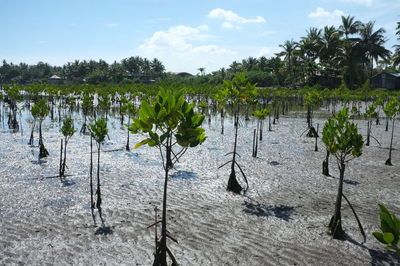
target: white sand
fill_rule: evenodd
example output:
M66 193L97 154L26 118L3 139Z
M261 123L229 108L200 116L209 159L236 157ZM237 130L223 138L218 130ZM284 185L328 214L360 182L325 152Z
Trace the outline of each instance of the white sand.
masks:
M223 155L232 150L233 137L231 120L226 118L226 135L220 135L220 122L213 118L211 125L204 123L209 137L203 145L189 150L176 166L174 177L170 179L168 191L168 230L179 240L179 244L168 242L178 261L184 265L399 265L400 261L375 240L371 233L379 228L378 203L383 203L400 216L400 151L393 150L393 166L385 166L391 132L384 132L384 125L373 126L373 134L382 143L381 148L373 139L370 147L365 147L363 155L350 163L346 170L344 192L353 204L367 232L367 242L361 246L362 239L355 220L347 204L343 202L343 227L350 237L348 241L333 240L326 232L326 226L333 212L338 179L321 175L321 166L326 152L319 139L319 152L314 152L314 139L299 136L306 126L305 119L283 117L270 133L264 127L264 139L261 143L257 160L251 157L252 132L256 124L252 121L244 124L239 133L239 161L248 177L251 189L243 196L233 195L225 190L230 168L216 169L230 158ZM94 226L89 207L89 136L73 135L68 148L67 169L69 185L64 185L57 179L40 179L58 174L60 132L57 123L45 122L45 144L51 154L46 163L36 164L38 149L27 146L29 129L24 123L24 135L0 132L0 264L53 265L151 265L154 247L154 230L145 228L154 222L154 206L161 208L163 172L158 151L147 146L131 151L101 152L101 174L105 225L111 229L111 234L95 234L99 227ZM119 128L119 121L113 121L109 140L103 147L103 151L125 147L126 132ZM339 176L336 163L331 156L330 171L333 176ZM400 128L395 128L394 147L400 147ZM132 145L140 140L142 136L131 136ZM358 121L364 135L366 121ZM322 125L323 119L314 122Z

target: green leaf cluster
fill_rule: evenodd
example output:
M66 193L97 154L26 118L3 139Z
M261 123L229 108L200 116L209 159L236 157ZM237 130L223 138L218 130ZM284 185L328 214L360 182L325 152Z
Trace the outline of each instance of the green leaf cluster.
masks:
M106 135L107 137L108 131L107 124L106 120L102 119L99 119L94 122L95 123L90 124L90 133L92 137L96 140L96 142L100 144L100 143L104 142Z
M71 137L75 132L75 130L73 120L71 117L68 117L64 119L63 122L61 129L60 129L62 133L65 137Z
M226 96L227 100L231 101L231 103L239 103L240 101L244 101L253 100L252 97L253 91L255 88L256 84L251 84L248 80L245 74L246 73L240 72L235 75L232 80L224 80L224 87L227 91L226 92Z
M204 129L200 127L204 119L203 115L194 112L194 103L190 104L184 99L182 90L174 92L170 90L160 89L154 100L142 101L138 118L134 118L129 130L134 134L141 132L149 134L149 137L136 144L135 149L146 144L152 147L162 145L168 137L175 136L177 143L183 147L193 147L202 143L206 138Z
M362 135L358 131L357 126L353 123L349 122L348 108L344 108L338 113L337 113L333 119L329 119L325 124L323 128L322 135L322 140L326 147L329 152L338 156L344 161L346 160L347 156L359 157L362 153L363 141Z
M82 105L82 107L84 115L89 115L91 111L93 108L93 102L90 96L91 95L85 94L83 98Z
M392 213L382 204L379 204L380 211L380 215L381 227L380 225L381 232L373 232L374 237L380 242L386 245L385 248L392 249L396 251L399 256L400 254L400 249L398 246L400 235L400 220Z
M367 108L364 115L366 119L372 119L377 118L378 115L376 111L377 106L374 102L374 104L370 104Z
M400 104L397 99L393 97L389 102L388 101L384 107L384 112L386 116L390 118L394 118L400 111Z
M34 118L44 119L49 113L49 108L46 103L44 99L41 99L34 104L31 109L31 113Z
M317 91L310 91L304 96L304 100L306 105L315 106L319 104L323 101L323 97L320 95L322 94Z
M121 113L123 114L127 114L131 116L134 116L137 112L136 108L133 103L134 102L128 102L124 103L121 107Z
M251 114L259 120L265 120L269 115L271 111L269 108L264 108L266 109L258 110L255 111Z

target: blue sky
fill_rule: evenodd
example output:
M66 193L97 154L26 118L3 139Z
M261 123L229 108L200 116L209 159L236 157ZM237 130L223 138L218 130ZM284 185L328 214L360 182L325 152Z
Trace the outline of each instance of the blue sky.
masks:
M280 51L279 44L291 39L297 41L306 34L306 29L312 26L340 25L340 16L350 14L363 22L376 21L376 27L385 27L388 41L385 47L389 48L398 43L395 36L396 21L400 21L400 0L310 0L306 1L294 0L212 0L192 1L170 0L0 0L0 58L15 63L24 62L32 64L42 61L55 65L60 65L73 60L103 59L109 62L136 55L151 59L155 57L161 60L169 71L187 71L196 74L199 67L205 67L207 73L223 67L228 67L231 62L251 56L255 57L264 56L269 57Z

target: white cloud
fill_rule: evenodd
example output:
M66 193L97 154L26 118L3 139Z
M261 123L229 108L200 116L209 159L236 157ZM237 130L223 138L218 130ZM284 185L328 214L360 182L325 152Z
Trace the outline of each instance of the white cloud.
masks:
M220 8L216 8L216 9L211 10L208 15L209 18L219 19L223 19L225 21L220 25L224 28L235 29L241 29L241 27L234 24L236 23L240 24L259 23L263 23L267 21L264 18L260 16L256 16L256 18L245 18L240 16L234 12L230 10L225 10Z
M209 28L208 25L204 24L200 25L197 27L197 28L202 31L206 31L210 29Z
M368 6L372 6L372 5L374 1L375 0L341 0L342 2L346 2L358 4Z
M223 27L221 28L232 29L242 29L242 27L234 25L231 23L226 21L224 22L223 22L221 26Z
M213 36L202 33L209 27L200 26L196 28L183 25L172 27L164 31L157 31L149 38L144 41L138 48L138 49L144 56L155 57L166 63L167 70L172 71L188 71L194 73L198 67L205 67L210 70L219 68L220 66L215 64L222 62L226 64L230 62L235 54L235 52L210 43Z
M339 25L341 22L341 16L345 16L346 15L343 11L336 9L333 11L327 11L324 9L320 7L319 6L316 10L308 14L308 17L313 20L322 25Z

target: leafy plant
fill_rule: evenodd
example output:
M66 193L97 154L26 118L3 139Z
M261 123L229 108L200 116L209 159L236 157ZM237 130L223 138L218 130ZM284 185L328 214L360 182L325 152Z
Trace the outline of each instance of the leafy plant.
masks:
M98 154L97 169L97 187L96 194L97 196L96 207L99 211L100 218L102 219L101 205L102 201L101 196L100 175L100 155L101 145L104 141L108 133L107 124L106 120L102 119L97 119L94 123L90 124L90 133L92 138L96 141ZM90 191L93 191L92 187ZM93 205L92 203L92 209L94 206ZM91 183L92 186L92 180L90 183Z
M374 237L380 242L386 245L385 248L394 250L400 257L400 248L398 245L400 237L400 220L396 217L394 213L392 213L382 204L378 204L380 209L380 220L381 224L380 226L381 232L373 232Z
M194 103L190 104L183 98L183 91L172 92L168 90L160 89L154 100L150 101L142 101L139 113L139 117L134 119L129 129L133 134L141 132L147 133L148 137L135 145L135 148L145 145L158 148L160 152L163 162L163 167L165 172L164 179L164 185L161 238L157 242L154 262L153 265L158 265L167 266L167 252L172 261L173 265L178 265L175 258L167 245L167 238L175 240L167 231L167 194L169 171L173 166L181 157L189 147L194 147L204 142L206 138L205 130L200 127L204 119L204 116L194 112ZM176 152L172 149L177 145L182 147L180 151ZM158 224L157 221L154 225Z
M65 177L66 159L67 143L68 145L69 140L75 132L74 123L73 119L70 117L68 117L63 120L63 124L61 128L61 131L64 137L64 155L62 156L63 147L63 143L61 141L61 150L60 163L60 167L59 174L60 178Z
M93 102L89 94L84 94L82 104L82 112L84 116L84 122L80 131L80 133L81 133L85 134L87 129L87 116L89 116L93 111Z
M127 126L128 130L127 133L127 137L126 150L128 151L130 150L130 146L129 141L130 140L129 135L130 131L129 130L131 117L135 116L137 111L133 103L134 102L127 102L121 106L121 115L123 115L127 114L128 116Z
M336 199L334 215L332 217L329 224L329 231L333 238L340 239L344 239L344 232L342 228L341 209L342 197L346 200L353 212L357 220L361 232L364 237L365 242L365 234L357 215L348 199L343 193L343 183L346 164L351 160L362 155L363 139L359 133L356 125L348 121L349 117L347 108L343 108L340 112L336 114L334 118L327 121L324 126L322 134L322 140L330 154L334 155L337 161L340 173L338 191Z
M258 138L261 142L262 138L263 128L263 122L270 114L271 110L267 108L263 109L254 111L252 114L257 120L257 128L255 131L253 142L253 157L257 157L258 143Z
M43 158L49 155L49 154L43 143L42 128L42 123L45 118L49 113L49 109L44 99L37 101L32 107L31 111L32 115L35 119L39 119L39 159Z
M378 140L374 137L371 135L372 129L373 119L376 119L378 115L376 109L377 108L376 104L370 104L367 108L365 112L364 116L367 120L367 135L366 146L369 146L370 144L370 140L371 136L373 138L380 144Z
M231 170L227 186L227 190L239 194L244 191L248 190L248 183L247 178L242 169L240 165L236 162L237 150L237 143L239 123L239 117L240 105L243 101L245 104L248 93L255 88L255 84L251 84L247 79L244 73L239 73L234 76L232 80L225 80L224 85L227 90L227 97L228 101L232 104L234 112L234 127L235 133L234 150L226 155L232 154L233 158L219 167L220 168L230 163L231 165ZM245 180L247 186L244 190L236 179L236 175L235 166L238 167Z
M316 137L317 133L317 132L313 126L312 119L313 121L313 112L315 107L320 104L323 100L323 99L319 92L315 91L310 91L304 96L304 100L307 107L307 122L309 131L307 134L308 137Z
M392 165L391 159L392 155L393 136L394 134L394 125L396 118L395 120L396 115L400 112L400 104L396 98L392 98L384 107L384 111L387 117L391 119L392 119L392 128L390 145L389 152L389 157L386 161L385 164L388 165Z

